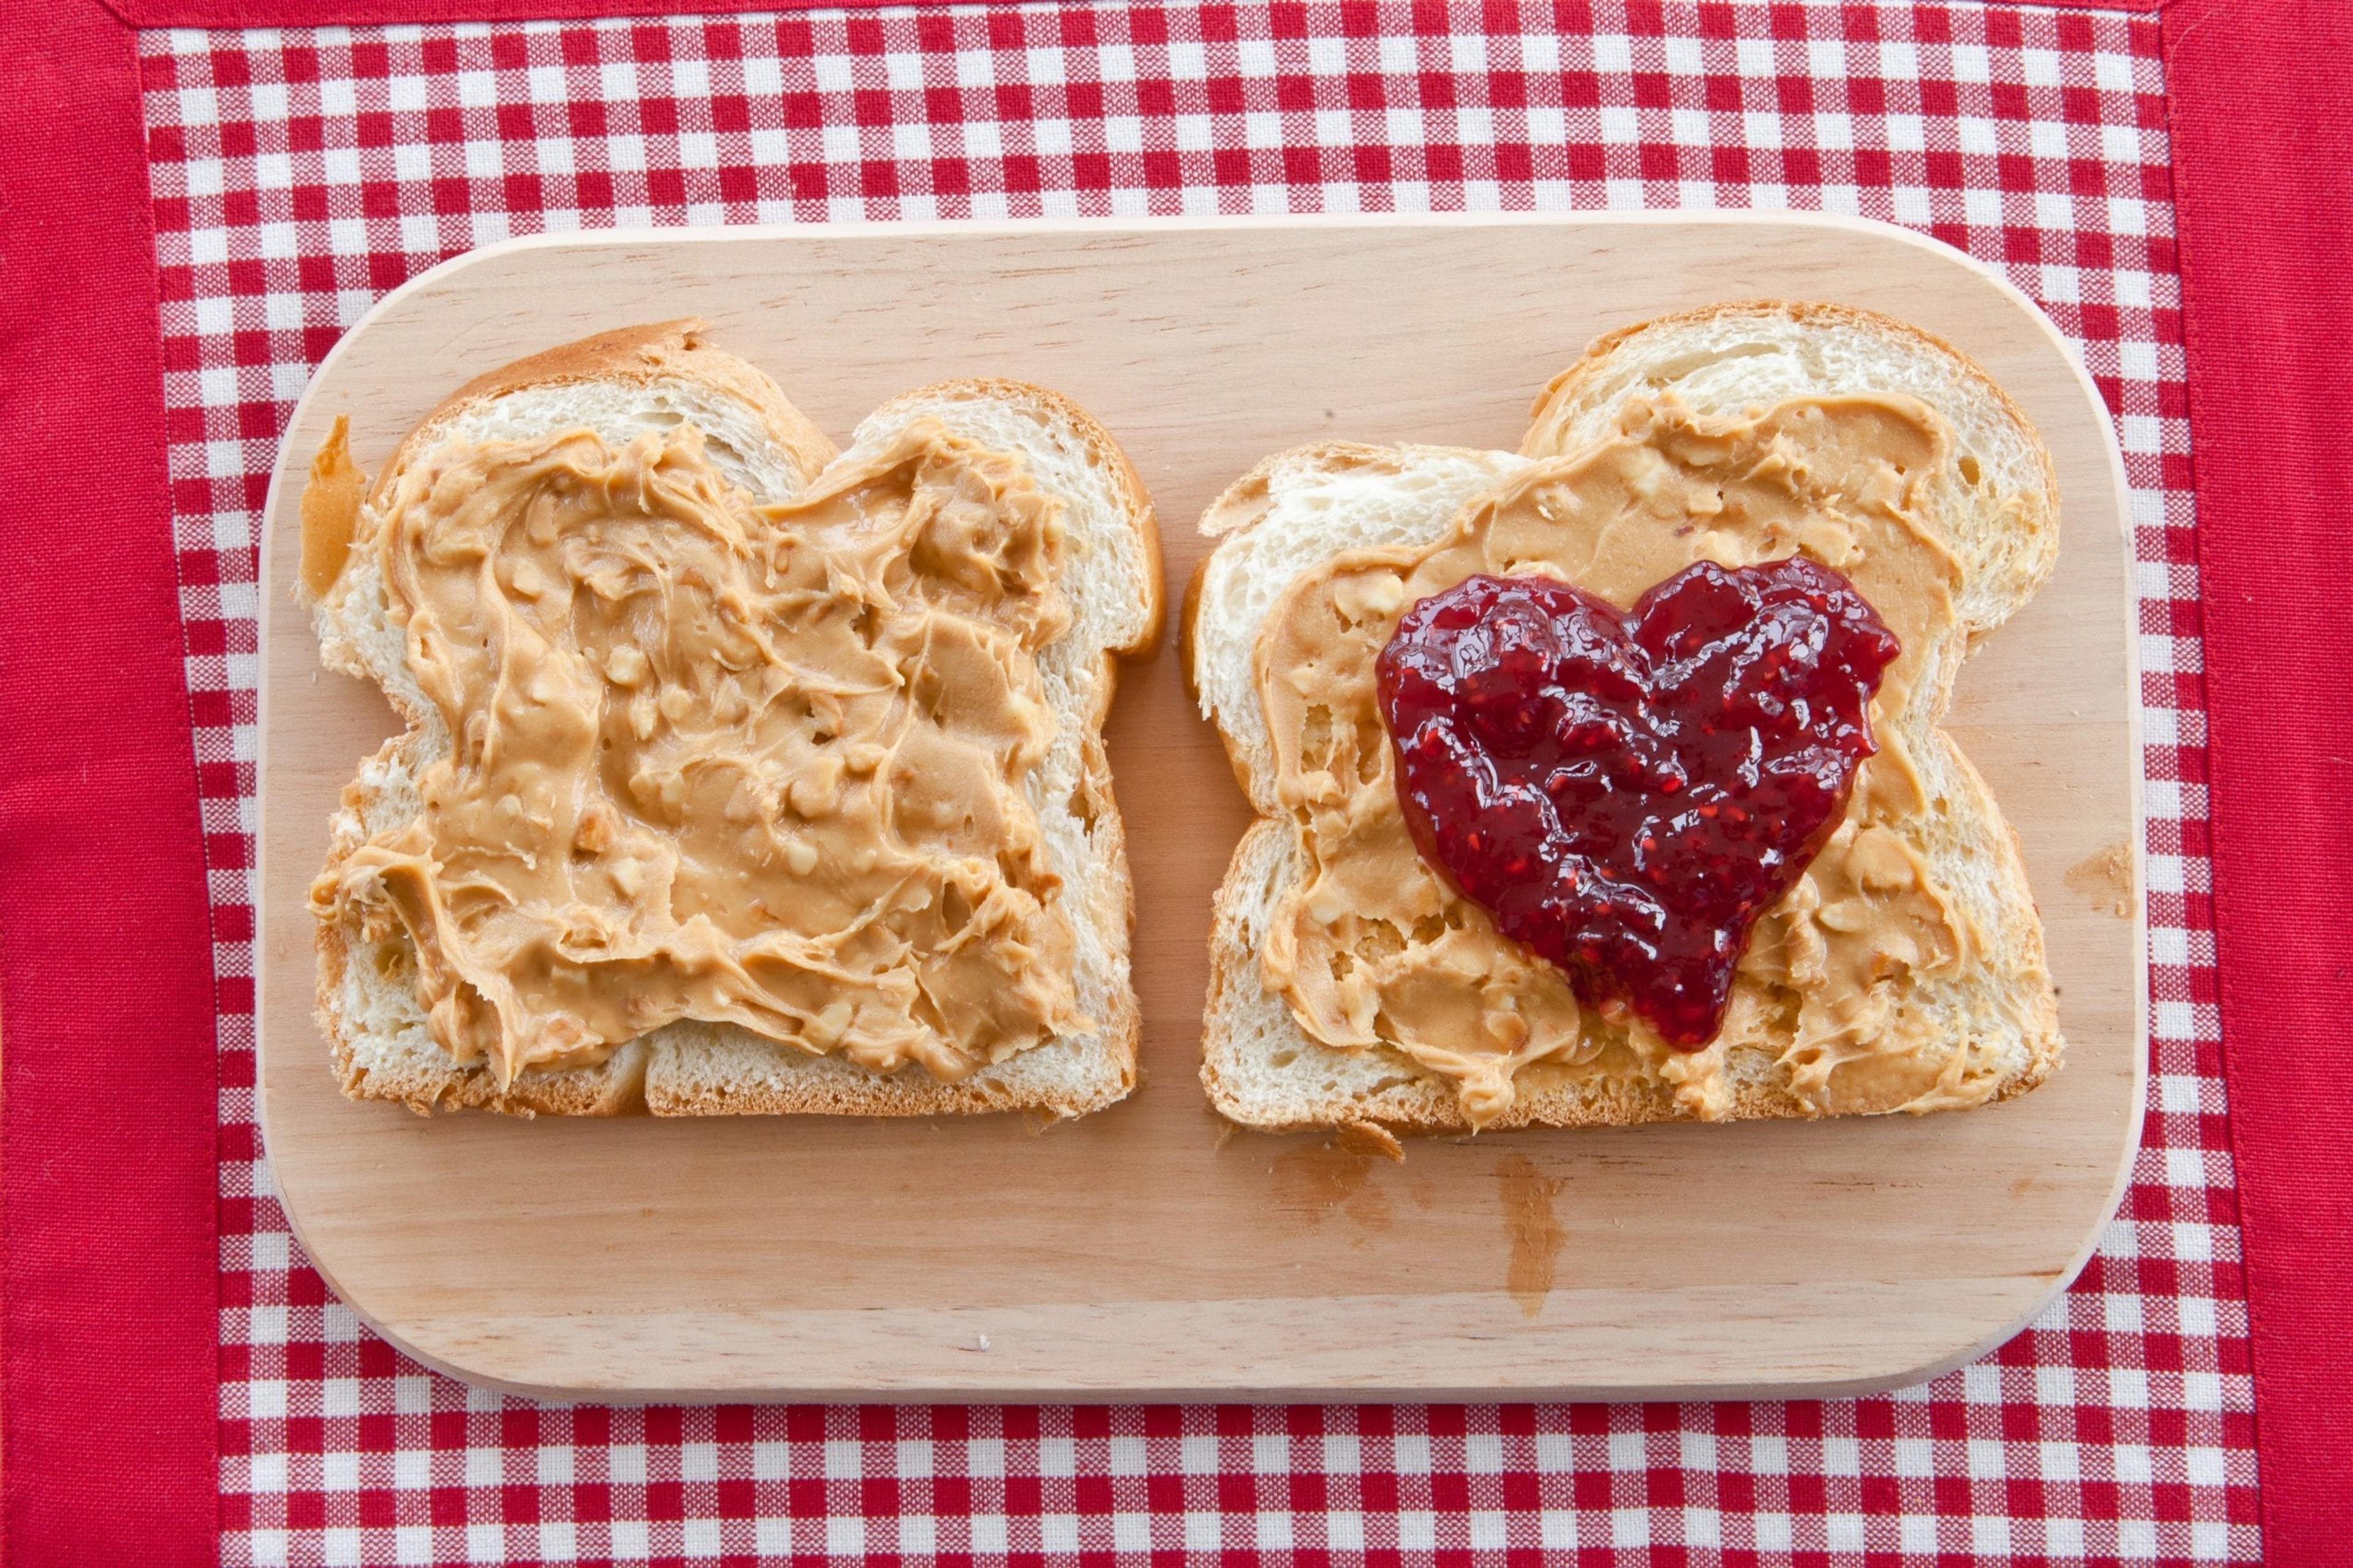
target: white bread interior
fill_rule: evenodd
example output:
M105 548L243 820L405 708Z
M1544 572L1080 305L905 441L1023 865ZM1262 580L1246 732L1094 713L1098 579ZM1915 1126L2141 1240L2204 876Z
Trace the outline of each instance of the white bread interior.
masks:
M1089 1034L1060 1037L951 1083L913 1066L881 1075L838 1057L810 1057L729 1026L684 1019L626 1043L596 1068L522 1073L502 1091L488 1067L459 1064L432 1039L413 982L413 952L405 934L369 943L353 923L320 927L318 1011L342 1085L353 1098L397 1100L418 1110L475 1106L511 1113L694 1115L754 1113L910 1115L1016 1109L1064 1118L1109 1105L1134 1088L1141 1021L1130 975L1133 883L1100 734L1116 683L1116 659L1146 652L1157 639L1162 598L1157 542L1148 500L1115 441L1082 410L1046 390L1012 382L962 380L895 397L854 432L853 446L874 445L919 417L1025 459L1035 483L1065 502L1064 587L1072 625L1039 659L1058 728L1048 755L1025 783L1075 936L1076 1005L1096 1026ZM694 423L720 472L757 500L790 500L836 458L836 447L754 367L702 342L701 323L681 321L601 335L507 367L464 388L406 437L373 484L367 507L387 496L400 469L448 442L521 437L586 427L617 447L639 434ZM388 618L382 580L367 552L356 550L312 613L324 663L378 683L410 727L363 763L332 826L330 864L418 811L417 776L450 748L448 731L408 673L404 632Z
M2017 841L1976 770L1936 727L1968 647L2030 599L2056 560L2056 484L2048 457L2024 416L1984 373L1947 344L1893 320L1843 308L1761 302L1725 306L1643 324L1601 339L1539 397L1521 454L1440 447L1319 446L1271 457L1209 506L1200 529L1220 542L1196 575L1185 611L1186 674L1261 818L1239 845L1216 901L1201 1077L1217 1109L1234 1122L1268 1131L1369 1124L1425 1134L1471 1130L1452 1085L1392 1048L1335 1049L1310 1037L1261 977L1260 958L1272 910L1300 872L1298 833L1272 797L1272 747L1255 688L1251 656L1265 616L1297 574L1347 550L1436 541L1467 502L1533 459L1573 454L1608 437L1630 399L1672 392L1697 413L1735 415L1808 394L1903 393L1927 402L1952 427L1955 460L1935 485L1934 505L1964 572L1950 645L1936 650L1902 722L1934 807L1911 836L1938 881L1976 922L1984 942L1959 973L1911 978L1906 1004L1931 1017L1973 1073L1997 1074L1996 1100L2026 1092L2057 1067L2062 1049L2039 922ZM1648 1079L1588 1079L1540 1061L1518 1074L1516 1103L1487 1126L1618 1125L1687 1117L1670 1085ZM1813 1116L1772 1055L1738 1048L1728 1053L1729 1120Z

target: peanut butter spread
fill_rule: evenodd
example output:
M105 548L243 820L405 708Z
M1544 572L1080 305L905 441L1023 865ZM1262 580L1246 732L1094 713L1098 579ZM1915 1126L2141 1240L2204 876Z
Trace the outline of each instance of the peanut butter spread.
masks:
M1070 622L1057 572L1063 547L1061 506L1034 488L1019 462L924 423L834 465L800 500L756 505L714 470L692 426L614 449L591 432L443 446L376 500L352 548L373 552L411 674L449 739L448 753L421 768L417 815L328 868L311 892L322 920L355 914L373 939L406 929L433 1037L460 1063L487 1063L499 1076L594 1065L622 1042L682 1017L731 1023L798 1052L839 1052L878 1072L912 1062L949 1079L1084 1026L1071 989L1072 938L1025 784L1054 731L1036 657Z
M328 437L314 457L300 504L301 546L300 570L303 590L314 600L326 595L345 564L361 502L365 478L350 455L347 416L338 416Z
M1926 660L1954 658L1958 565L1926 513L1930 479L1948 458L1949 435L1934 411L1907 397L1797 399L1746 419L1699 419L1671 399L1632 405L1614 438L1574 457L1537 462L1474 503L1433 546L1351 552L1301 578L1270 613L1255 647L1256 679L1274 744L1276 795L1296 823L1306 866L1272 915L1262 973L1310 1037L1338 1048L1388 1046L1456 1082L1462 1110L1475 1126L1502 1116L1529 1082L1663 1082L1689 1113L1715 1118L1730 1109L1729 1051L1747 1046L1783 1065L1788 1091L1812 1112L1940 1109L1982 1101L1995 1080L1964 1075L1965 1054L1899 999L1898 976L1960 966L1978 939L1968 913L1932 879L1915 829L1929 805L1910 747L1931 731L1936 681ZM1497 932L1483 910L1459 896L1417 852L1396 799L1393 753L1376 703L1375 662L1406 606L1477 574L1565 579L1624 608L1651 586L1703 558L1735 567L1802 552L1846 575L1903 644L1872 706L1878 753L1862 764L1843 818L1800 880L1759 922L1739 969L1725 1028L1703 1051L1678 1054L1630 1011L1587 1012L1559 971Z

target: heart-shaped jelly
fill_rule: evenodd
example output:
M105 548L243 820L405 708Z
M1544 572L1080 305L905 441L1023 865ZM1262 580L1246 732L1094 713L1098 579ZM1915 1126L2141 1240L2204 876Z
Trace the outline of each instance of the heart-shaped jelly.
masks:
M1402 812L1421 855L1492 915L1500 931L1559 967L1588 1006L1629 1005L1678 1049L1699 1049L1722 1028L1735 970L1757 919L1788 891L1839 821L1858 763L1873 752L1868 705L1901 646L1849 582L1804 557L1734 569L1702 561L1651 589L1630 612L1554 579L1474 576L1409 606L1377 663L1378 702L1393 744Z

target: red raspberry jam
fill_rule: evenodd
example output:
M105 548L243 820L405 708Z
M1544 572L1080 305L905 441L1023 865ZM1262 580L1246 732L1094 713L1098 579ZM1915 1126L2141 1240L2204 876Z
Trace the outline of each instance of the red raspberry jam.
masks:
M1680 1050L1701 1049L1722 1027L1736 968L1756 921L1794 884L1839 820L1857 765L1874 751L1867 709L1900 643L1843 576L1800 557L1733 570L1703 561L1649 590L1629 613L1563 582L1478 575L1410 605L1377 662L1377 699L1393 743L1402 812L1421 855L1492 915L1500 931L1559 967L1587 1006L1629 1005Z

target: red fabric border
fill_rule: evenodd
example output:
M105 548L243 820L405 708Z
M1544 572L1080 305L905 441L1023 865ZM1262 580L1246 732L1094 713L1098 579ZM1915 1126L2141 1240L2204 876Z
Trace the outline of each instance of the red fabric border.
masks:
M200 1564L217 1561L216 1047L208 918L164 449L154 242L132 32L92 0L0 5L0 496L7 497L7 566L0 580L0 984L5 986L5 1373L0 1492L9 1562L22 1568L72 1563Z
M902 0L102 0L115 14L134 27L178 26L211 28L509 20L548 20L760 11L797 11L843 4L853 9ZM2156 14L2168 0L2010 0L2041 8ZM1590 0L1552 0L1563 31L1591 30ZM980 3L976 0L932 0L935 4Z
M2212 772L2211 802L2221 1021L2250 1294L2263 1533L2267 1562L2278 1565L2345 1563L2353 1526L2353 1166L2345 1132L2353 1110L2353 574L2344 555L2353 459L2341 426L2353 393L2353 281L2342 265L2342 232L2353 207L2353 10L2341 0L2176 0L2164 23L2184 286Z

